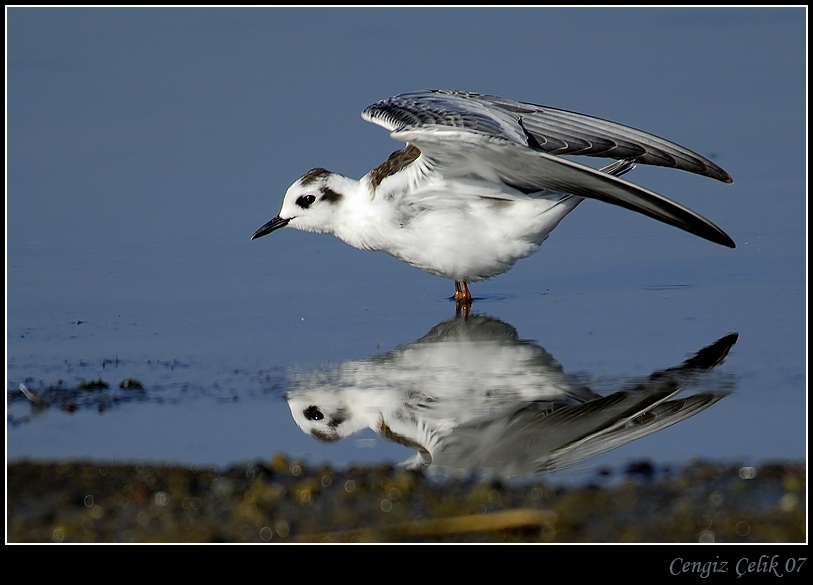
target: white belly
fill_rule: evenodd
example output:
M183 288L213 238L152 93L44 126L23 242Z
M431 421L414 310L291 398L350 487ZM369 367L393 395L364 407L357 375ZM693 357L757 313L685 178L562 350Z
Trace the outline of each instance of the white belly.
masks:
M530 199L515 201L505 201L485 199L473 199L470 203L451 208L433 210L418 216L406 226L397 229L391 241L380 249L422 270L439 276L467 282L475 282L506 272L518 260L535 252L556 226L582 199L575 197L560 197L553 199Z

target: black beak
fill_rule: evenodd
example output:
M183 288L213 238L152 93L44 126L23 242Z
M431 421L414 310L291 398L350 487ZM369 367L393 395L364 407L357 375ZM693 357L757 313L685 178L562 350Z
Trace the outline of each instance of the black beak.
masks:
M278 229L286 226L290 222L292 218L288 219L284 219L279 216L276 216L261 227L252 235L251 240L253 240L266 235Z

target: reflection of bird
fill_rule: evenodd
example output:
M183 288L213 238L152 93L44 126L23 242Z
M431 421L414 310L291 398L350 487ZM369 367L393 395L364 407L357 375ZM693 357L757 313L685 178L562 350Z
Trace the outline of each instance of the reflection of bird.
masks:
M434 90L403 94L380 101L364 110L362 117L391 131L391 137L408 144L358 181L320 168L310 170L288 189L279 214L253 233L252 240L287 226L306 231L333 234L356 248L385 252L431 274L454 279L458 301L471 302L468 284L506 272L517 260L534 253L560 221L584 199L592 198L630 209L724 246L735 247L733 240L713 223L685 207L619 178L637 163L673 167L728 182L733 179L716 164L683 147L650 134L598 118L493 96L458 91ZM618 159L599 172L558 155L581 155Z
M406 464L418 469L430 468L449 472L478 471L509 477L559 469L627 443L688 418L722 398L727 393L719 388L681 398L675 397L694 377L719 365L738 338L736 334L726 336L677 367L654 373L641 383L607 396L600 396L564 372L561 366L540 346L519 339L515 328L500 321L478 315L441 323L418 341L372 359L345 362L321 371L303 373L292 378L293 389L286 396L294 420L303 431L322 441L338 440L369 427L387 439L414 448L418 454Z

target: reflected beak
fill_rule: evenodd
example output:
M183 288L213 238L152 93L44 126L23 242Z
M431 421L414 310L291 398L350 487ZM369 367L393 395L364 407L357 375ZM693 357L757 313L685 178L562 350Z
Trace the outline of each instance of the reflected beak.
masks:
M251 240L253 240L266 235L278 229L286 226L293 218L284 219L279 216L276 216L261 227L252 235Z

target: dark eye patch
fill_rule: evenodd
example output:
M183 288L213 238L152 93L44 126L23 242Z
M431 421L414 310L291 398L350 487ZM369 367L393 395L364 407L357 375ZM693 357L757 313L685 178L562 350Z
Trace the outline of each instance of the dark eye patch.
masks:
M322 200L326 201L332 204L336 204L341 200L342 196L341 194L333 190L328 187L322 187L320 190L322 194Z
M303 414L307 420L322 420L324 417L323 413L320 411L318 407L312 405L303 410Z
M315 201L316 197L311 194L301 196L296 199L296 204L302 208L307 209Z

